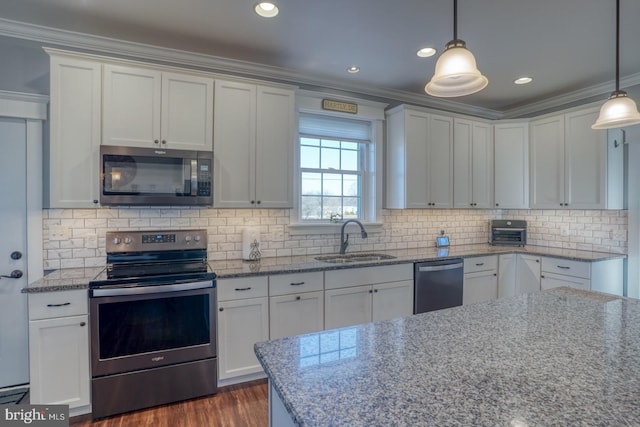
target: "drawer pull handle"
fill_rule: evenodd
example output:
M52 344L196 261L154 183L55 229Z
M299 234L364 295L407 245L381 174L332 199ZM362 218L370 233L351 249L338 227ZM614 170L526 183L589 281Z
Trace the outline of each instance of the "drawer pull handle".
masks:
M474 265L479 266L481 266L485 264L483 263L477 263Z
M302 282L298 282L290 283L291 286L297 286L304 285L305 283L303 280Z
M248 287L244 288L235 288L235 291L247 291L252 289L251 287Z
M71 305L70 301L65 303L55 304L47 304L47 307L59 307Z
M558 265L557 267L561 269L570 269L570 267L566 266L562 266Z

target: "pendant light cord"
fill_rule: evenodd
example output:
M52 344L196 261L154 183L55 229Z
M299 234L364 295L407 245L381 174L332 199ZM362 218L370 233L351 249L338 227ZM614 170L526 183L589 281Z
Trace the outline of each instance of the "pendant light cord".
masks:
M619 31L620 25L620 0L616 0L616 92L619 92L619 53L620 49L619 47L620 29Z
M458 39L457 22L457 0L454 0L454 5L453 10L454 20L453 24L454 34L453 40L457 40ZM617 0L618 2L620 1L618 0Z

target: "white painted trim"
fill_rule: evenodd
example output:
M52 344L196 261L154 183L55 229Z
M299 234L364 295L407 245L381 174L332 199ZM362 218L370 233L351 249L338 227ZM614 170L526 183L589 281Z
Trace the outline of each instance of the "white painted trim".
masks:
M47 120L47 105L49 101L49 96L5 91L0 90L0 117L6 117L24 119Z
M30 284L31 283L42 278L43 274L43 221L42 217L43 201L43 142L42 121L36 120L26 120L27 171L27 205L26 209L27 219L27 276Z
M342 223L319 223L315 224L303 223L295 223L288 226L290 235L331 235L340 234L340 230L342 226ZM368 234L377 234L383 231L383 223L369 223L363 222L363 226ZM354 234L358 234L355 230L349 229L349 233ZM368 244L364 239L361 244Z
M47 119L47 110L48 96L19 93L14 92L0 91L0 116L26 120L26 149L27 205L26 209L27 219L27 278L30 283L42 278L43 272L42 200L43 196L43 126L42 121Z
M104 54L133 57L154 62L169 63L231 74L248 75L257 78L302 84L349 92L362 96L363 95L436 108L446 111L453 111L474 116L495 119L503 114L499 111L465 104L450 100L385 88L378 88L356 83L351 80L319 77L278 67L190 52L121 40L52 28L0 18L0 35L88 51L98 51Z

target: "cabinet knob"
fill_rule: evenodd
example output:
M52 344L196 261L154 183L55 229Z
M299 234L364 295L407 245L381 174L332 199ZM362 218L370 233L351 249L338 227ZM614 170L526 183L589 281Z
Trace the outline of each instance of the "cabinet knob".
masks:
M495 206L499 206L499 203L496 203Z
M253 200L250 201L251 204L255 204L255 201Z
M373 291L371 290L369 290L369 293L373 293Z
M94 204L98 204L99 202L99 200L95 199L92 201Z
M494 273L493 276L497 276L497 273Z
M161 140L162 144L166 144L166 140L162 140L162 142Z
M84 327L86 324L86 322L81 322L80 325L82 327Z
M296 300L301 300L301 298L302 297L298 296L297 295Z
M155 144L159 144L159 140L157 139L155 139L154 142Z
M534 260L537 262L535 263L540 263L540 260L538 259Z
M220 312L224 311L224 309L225 308L221 307L219 309Z
M377 293L379 291L376 289L375 288L374 293Z
M255 203L260 204L261 204L261 201L259 200Z

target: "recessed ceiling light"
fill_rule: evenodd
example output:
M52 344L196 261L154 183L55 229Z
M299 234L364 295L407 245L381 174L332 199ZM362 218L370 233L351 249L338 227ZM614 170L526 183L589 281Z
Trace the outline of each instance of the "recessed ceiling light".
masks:
M278 15L279 11L278 7L273 3L269 2L261 2L256 4L254 9L257 14L263 17L268 17L266 18L274 17Z
M358 73L360 70L360 68L356 66L351 66L347 68L347 72L353 74Z
M437 51L435 48L429 47L424 47L426 48L421 48L421 49L417 51L417 56L422 57L424 58L433 56Z
M518 85L528 84L528 83L532 82L533 78L531 77L525 76L527 77L521 77L514 80L514 83Z

